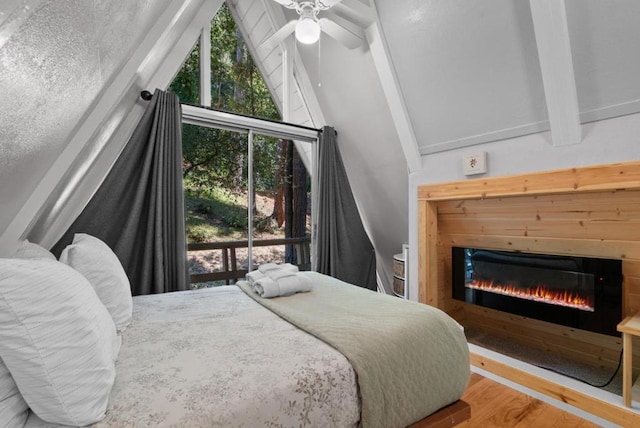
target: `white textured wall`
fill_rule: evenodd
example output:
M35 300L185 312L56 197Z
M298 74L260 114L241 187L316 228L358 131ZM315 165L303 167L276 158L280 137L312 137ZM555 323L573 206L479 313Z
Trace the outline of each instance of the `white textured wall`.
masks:
M0 32L9 33L9 38L0 42L0 233L6 228L55 160L64 149L75 129L82 123L83 117L165 8L171 0L77 0L51 1L30 2L38 5L31 11L3 11L8 18L0 21ZM23 19L10 19L21 14Z
M378 272L387 288L392 286L392 256L402 251L402 244L407 242L407 164L376 71L371 54L365 49L349 50L328 37L324 37L320 44L322 50L319 64L317 45L299 48L318 100L328 124L335 127L338 133L338 143L352 190L367 229L376 251Z
M417 187L422 184L455 181L468 179L462 174L462 159L464 155L486 150L488 162L488 173L479 177L485 177L518 174L559 169L636 160L640 160L640 113L581 125L583 138L580 144L568 146L551 146L549 132L541 133L479 145L475 147L422 156L422 171L409 175L409 222L411 298L417 300L418 281L417 254Z

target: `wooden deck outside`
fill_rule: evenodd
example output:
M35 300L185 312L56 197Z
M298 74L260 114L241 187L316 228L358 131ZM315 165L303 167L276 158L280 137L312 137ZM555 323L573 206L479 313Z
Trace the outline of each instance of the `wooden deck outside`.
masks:
M248 248L248 241L225 241L227 242L197 243L188 245L187 251L220 250L222 253L222 260L223 264L222 271L191 275L190 280L191 284L212 281L225 281L225 284L229 284L245 277L248 272L246 269L239 269L238 266L236 250L239 248ZM295 264L302 270L306 270L310 269L310 239L306 237L300 238L290 238L263 240L255 240L251 243L253 247L262 247L288 245L293 245L295 250L296 260Z

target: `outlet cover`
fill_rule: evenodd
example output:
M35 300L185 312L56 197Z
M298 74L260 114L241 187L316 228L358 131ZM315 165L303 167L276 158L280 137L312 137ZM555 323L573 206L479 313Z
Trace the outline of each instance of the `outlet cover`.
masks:
M468 176L469 175L482 174L487 172L486 156L486 152L480 152L472 155L468 155L463 158L463 171L464 175Z

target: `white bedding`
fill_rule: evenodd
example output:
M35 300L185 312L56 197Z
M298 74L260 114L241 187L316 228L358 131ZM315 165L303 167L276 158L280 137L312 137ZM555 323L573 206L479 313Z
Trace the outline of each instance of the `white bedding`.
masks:
M236 427L293 427L303 426L326 427L346 427L358 425L360 409L355 374L347 359L333 348L291 325L251 299L234 285L210 289L134 297L133 322L124 333L122 346L116 365L116 379L110 398L106 418L95 427L141 427L160 426L193 427L231 426ZM29 428L52 426L31 414L25 426Z

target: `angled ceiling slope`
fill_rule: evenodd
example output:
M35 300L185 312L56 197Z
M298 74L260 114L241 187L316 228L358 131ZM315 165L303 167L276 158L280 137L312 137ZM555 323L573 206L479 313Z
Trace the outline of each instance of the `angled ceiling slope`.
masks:
M315 95L315 88L311 85L309 76L304 64L298 55L293 35L283 39L279 45L275 46L267 42L284 27L299 18L295 12L283 7L275 0L258 0L248 1L230 0L236 21L249 42L250 48L260 67L267 84L279 103L283 106L283 77L288 74L281 68L286 66L287 56L291 57L295 89L295 105L290 121L306 125L304 114L297 104L299 95L309 113L309 118L316 127L325 123ZM319 18L325 18L339 25L356 39L361 40L353 51L369 52L372 56L382 86L393 117L395 127L400 139L407 164L410 171L420 169L418 145L398 81L393 63L387 47L374 3L367 0L343 0L338 2L330 2L332 7L319 13ZM334 37L342 44L342 39L339 35Z
M275 33L279 25L284 19L280 6L271 0L255 0L251 1L229 0L227 2L233 15L237 25L246 41L251 54L267 85L278 109L283 117L287 116L286 121L306 126L317 127L324 125L322 113L318 106L309 105L302 95L300 80L304 80L304 67L300 67L293 59L290 64L291 70L286 70L285 50L279 44L268 48L260 48L261 42ZM293 74L292 80L287 82L288 74ZM284 112L286 104L289 104L288 111ZM273 8L271 3L275 4L278 8Z
M336 127L342 143L341 150L362 219L376 247L379 271L383 284L390 285L392 255L398 252L407 235L407 163L419 166L420 160L415 138L399 139L399 136L412 135L410 123L405 116L399 121L392 115L403 116L402 98L394 77L389 85L382 76L393 76L394 71L389 59L373 5L368 2L356 0L344 0L324 12L333 20L340 22L362 35L363 44L352 51L331 37L322 35L319 44L308 46L296 45L294 37L286 38L277 48L269 48L262 43L289 21L297 18L296 12L283 7L273 0L256 0L246 3L234 0L233 4L237 7L238 22L256 58L265 64L272 60L266 56L273 56L273 65L284 67L272 73L275 84L270 84L269 72L263 73L270 88L278 88L277 99L283 99L279 82L286 73L287 61L291 61L295 82L316 127L327 123ZM397 130L398 122L403 122L406 132L402 133ZM270 26L269 30L260 29L263 18ZM384 210L380 205L381 200L386 201ZM250 21L251 13L256 13L256 18ZM384 68L384 73L380 71L380 63ZM387 102L392 97L396 103Z
M222 0L166 0L166 7L153 9L160 14L149 23L141 40L129 40L133 48L107 81L96 89L98 95L85 108L84 114L68 128L69 135L62 139L66 145L62 145L57 152L49 153L47 162L41 162L30 172L41 178L37 184L30 186L18 184L14 187L27 199L13 208L4 203L0 215L0 256L12 254L19 239L28 238L45 246L52 246L87 203L105 176L132 132L144 109L144 103L140 101L139 94L142 89L166 88L190 51L203 25L210 21L222 4ZM84 26L73 34L80 39L91 37L91 29ZM113 12L103 16L97 15L103 25L113 25ZM47 146L35 147L36 155ZM62 72L68 64L58 62ZM40 45L24 47L37 51ZM34 120L42 113L34 112ZM123 17L125 25L130 17ZM51 89L62 89L59 84ZM57 5L61 3L54 2L48 4ZM31 16L37 16L38 10ZM54 17L51 23L56 24Z
M599 0L579 0L553 1L546 0L473 2L467 0L404 2L376 0L380 20L410 117L423 155L534 133L551 130L553 145L575 144L581 141L580 124L640 112L640 88L635 78L640 72L640 58L636 53L640 38L640 2L629 0L606 2Z

